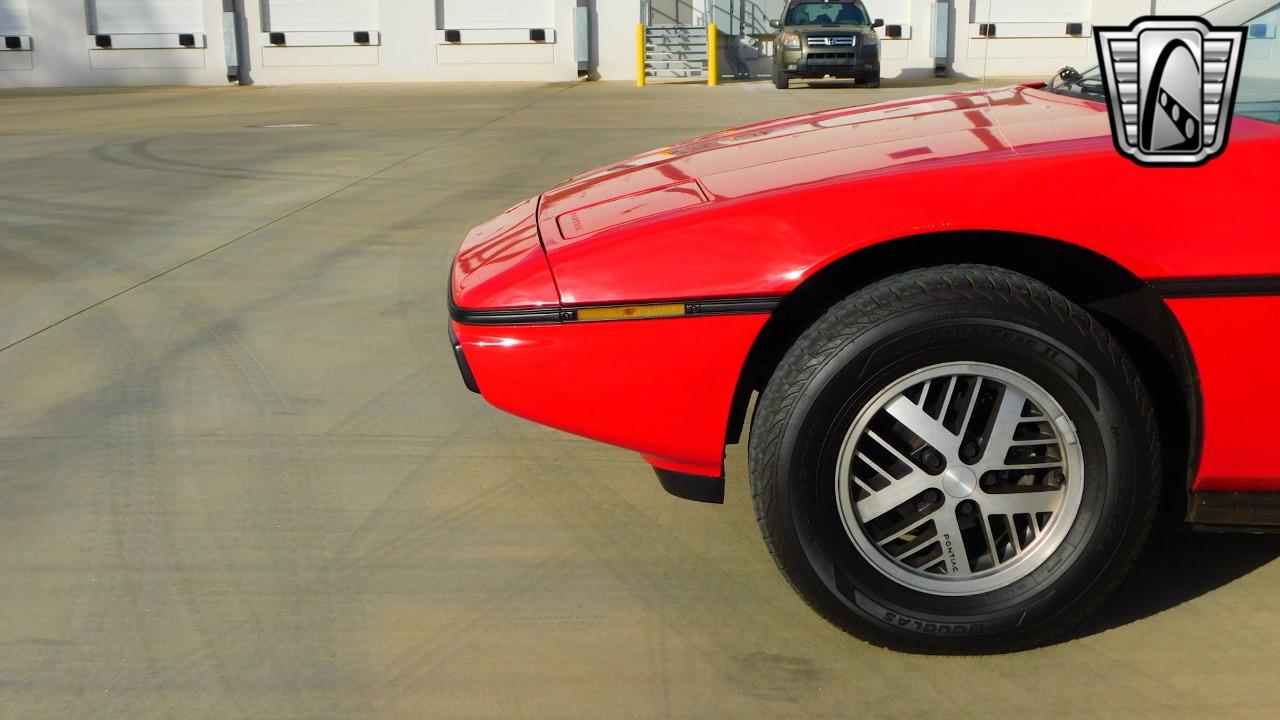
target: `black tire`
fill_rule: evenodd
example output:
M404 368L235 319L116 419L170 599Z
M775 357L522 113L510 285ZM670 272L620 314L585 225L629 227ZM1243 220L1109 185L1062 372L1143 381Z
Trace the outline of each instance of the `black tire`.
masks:
M789 89L789 78L785 73L775 69L772 79L775 87L780 90L785 90Z
M907 651L935 653L1003 652L1039 645L1058 636L1103 602L1133 564L1149 530L1157 504L1160 450L1155 418L1142 381L1120 346L1097 320L1057 292L1023 275L994 267L967 265L929 268L885 279L841 301L799 337L776 369L757 404L750 435L750 473L757 518L768 547L783 575L816 612L837 626L874 644ZM842 441L858 412L891 383L919 369L947 362L984 362L1010 369L1038 383L1060 404L1077 430L1083 461L1081 506L1062 543L1034 570L1002 587L978 594L944 596L909 587L871 564L850 539L836 507L835 468Z
M873 78L869 80L865 83L865 87L871 89L877 89L881 87L881 81L879 75L878 75Z

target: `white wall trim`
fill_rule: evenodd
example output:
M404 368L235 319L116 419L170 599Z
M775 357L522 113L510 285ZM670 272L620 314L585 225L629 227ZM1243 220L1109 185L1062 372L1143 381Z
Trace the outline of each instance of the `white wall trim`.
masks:
M1049 22L1001 22L992 24L997 27L994 36L987 38L981 34L981 27L987 23L969 23L969 38L997 40L1005 38L1031 38L1090 37L1092 33L1092 24L1088 22L1082 22L1082 32L1078 35L1067 34L1067 23Z
M99 51L145 49L203 49L207 47L207 42L205 34L201 32L183 33L191 35L194 42L192 46L185 46L180 43L180 34L174 33L126 33L106 34L111 40L111 48L100 48L96 42L99 35L88 35L87 40L88 45L91 50Z
M882 41L910 40L912 36L912 28L910 24L904 23L886 23L886 25L900 25L902 33L900 37L893 38L889 38L886 33L886 27L881 27L877 29L877 33Z
M338 46L381 46L381 32L374 30L353 30L351 31L306 31L288 32L278 31L261 33L260 39L262 47L315 47ZM356 32L367 32L369 36L369 42L356 42L355 37ZM272 42L270 37L275 34L284 35L285 44L277 44Z
M556 30L552 28L542 28L547 38L543 41L534 41L530 39L530 30L535 28L529 29L488 29L458 30L462 39L457 42L450 42L446 40L446 30L440 30L436 32L437 44L442 45L510 44L552 44L556 42Z
M18 35L0 34L0 53L7 52L30 52L32 49L32 43L30 35ZM7 38L15 37L19 38L20 48L11 48L7 47Z

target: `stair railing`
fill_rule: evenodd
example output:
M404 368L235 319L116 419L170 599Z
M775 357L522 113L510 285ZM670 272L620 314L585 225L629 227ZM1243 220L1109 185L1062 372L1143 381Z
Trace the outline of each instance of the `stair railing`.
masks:
M708 85L718 85L718 48L719 42L717 26L715 22L715 9L714 0L702 0L701 18L691 18L696 25L704 25L706 29L707 56L706 67ZM637 45L637 68L636 85L643 88L646 84L648 73L647 53L648 39L648 28L652 25L654 11L652 0L640 0L640 21L637 27L636 41ZM680 15L680 9L688 8L694 16L698 8L689 0L676 0L676 15ZM678 18L670 18L676 24L680 24Z

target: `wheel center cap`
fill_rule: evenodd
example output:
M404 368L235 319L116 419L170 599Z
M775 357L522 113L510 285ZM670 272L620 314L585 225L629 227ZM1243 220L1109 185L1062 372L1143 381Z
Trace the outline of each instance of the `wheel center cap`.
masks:
M960 499L965 498L972 494L978 483L978 476L968 467L960 466L948 468L942 475L942 487L949 497Z

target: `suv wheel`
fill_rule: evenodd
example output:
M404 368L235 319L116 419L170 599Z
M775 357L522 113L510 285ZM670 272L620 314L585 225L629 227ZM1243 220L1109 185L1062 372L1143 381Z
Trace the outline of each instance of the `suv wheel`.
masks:
M758 520L774 559L794 588L817 612L845 630L878 644L911 651L952 652L1003 651L1044 643L1101 603L1132 564L1151 525L1159 482L1159 442L1153 413L1141 380L1120 346L1088 313L1045 285L1013 272L987 266L951 266L916 271L879 282L837 304L799 338L778 367L759 400L750 435L751 479Z
M783 72L775 69L772 76L773 83L777 89L784 90L789 89L789 77Z

